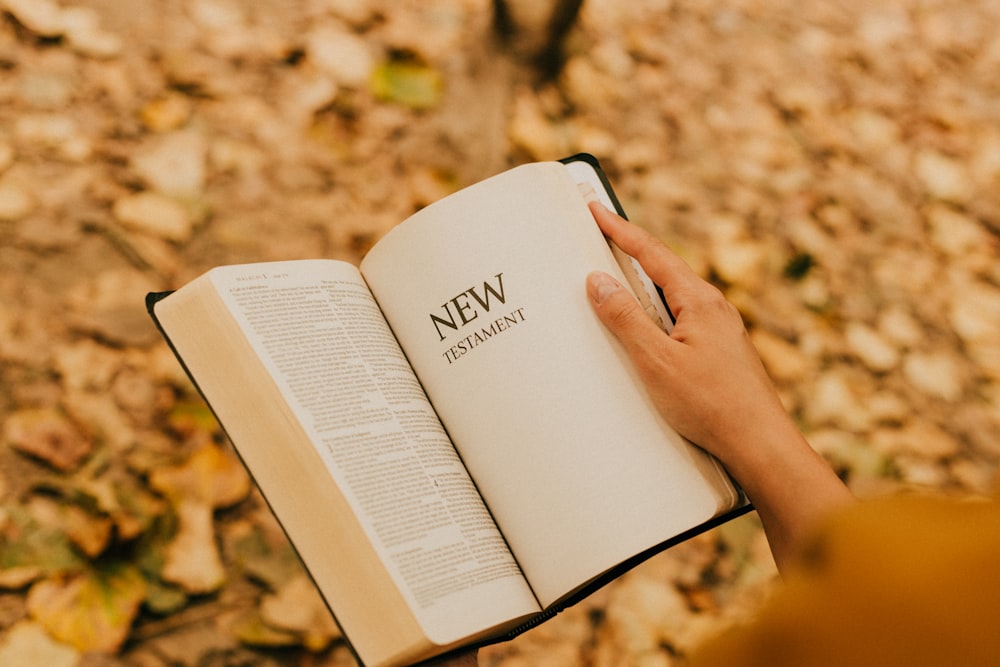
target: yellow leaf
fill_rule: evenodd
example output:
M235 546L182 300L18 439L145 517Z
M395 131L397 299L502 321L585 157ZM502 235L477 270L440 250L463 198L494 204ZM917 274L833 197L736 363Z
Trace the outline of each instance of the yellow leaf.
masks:
M163 468L153 471L150 478L151 486L176 502L179 498L192 499L206 502L213 508L230 506L246 498L251 488L250 479L242 465L233 454L219 446L209 443L196 450L187 461L179 466Z
M27 597L27 612L55 638L85 652L89 651L109 653L117 652L127 637L145 595L145 581L135 568L125 565L114 565L99 571L91 571L68 578L39 581L32 586Z
M167 416L167 421L170 427L183 435L190 435L197 432L213 433L219 430L218 424L212 412L204 402L183 402L177 404L172 408Z
M439 71L422 64L407 60L395 60L382 63L374 72L371 85L373 94L380 99L403 105L416 110L423 110L435 107L440 101L443 90L443 81Z
M192 104L187 98L179 94L169 94L148 103L140 109L139 116L144 125L155 132L165 132L179 128L186 123L191 114Z
M297 646L301 643L294 633L280 630L273 627L264 622L255 609L241 617L233 626L233 631L236 637L243 643L252 646L266 648L277 648Z

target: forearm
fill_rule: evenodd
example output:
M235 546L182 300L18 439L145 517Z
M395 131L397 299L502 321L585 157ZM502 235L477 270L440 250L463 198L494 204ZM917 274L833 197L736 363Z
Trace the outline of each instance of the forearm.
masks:
M824 459L812 449L790 419L776 416L773 425L760 425L737 447L727 448L731 455L723 463L742 487L753 504L761 520L776 563L783 572L799 553L803 544L827 515L852 502L853 496Z

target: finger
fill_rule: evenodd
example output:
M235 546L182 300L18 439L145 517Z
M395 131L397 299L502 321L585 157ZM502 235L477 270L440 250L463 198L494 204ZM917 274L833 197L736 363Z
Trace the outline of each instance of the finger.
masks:
M638 361L652 342L666 337L663 332L648 316L633 296L614 278L604 272L596 271L587 275L587 293L599 319L621 342L633 360Z
M597 202L592 202L590 209L597 223L607 237L627 254L635 258L653 281L660 286L665 299L676 315L684 305L687 292L702 285L703 281L683 260L671 251L661 242L643 229L626 221Z

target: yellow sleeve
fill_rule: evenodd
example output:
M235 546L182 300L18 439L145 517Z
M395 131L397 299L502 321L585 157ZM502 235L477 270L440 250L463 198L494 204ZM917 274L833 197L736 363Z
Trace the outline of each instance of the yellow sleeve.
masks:
M1000 665L1000 503L908 496L859 503L834 517L806 551L783 585L750 625L730 631L694 652L691 667L846 667L926 666L959 665L968 667Z

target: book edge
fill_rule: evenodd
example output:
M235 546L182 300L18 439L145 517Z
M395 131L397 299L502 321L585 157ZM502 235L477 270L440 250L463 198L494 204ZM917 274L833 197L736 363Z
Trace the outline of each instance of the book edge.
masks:
M415 659L429 659L439 654L442 648L447 651L449 645L437 644L427 636L411 610L403 604L415 627L419 630L420 638L402 645L390 656L384 650L378 661L366 663L360 655L357 643L345 629L317 576L302 553L302 549L291 536L285 522L275 510L270 494L264 491L240 449L234 444L232 448L257 489L268 510L275 519L291 547L302 564L303 568L340 631L346 646L359 665L375 667L401 664L401 661L411 661ZM225 426L177 348L175 343L167 332L156 311L156 305L179 290L148 292L145 301L148 313L173 354L204 403L212 413L214 419L229 441L234 442ZM386 577L386 581L392 582L391 577Z

